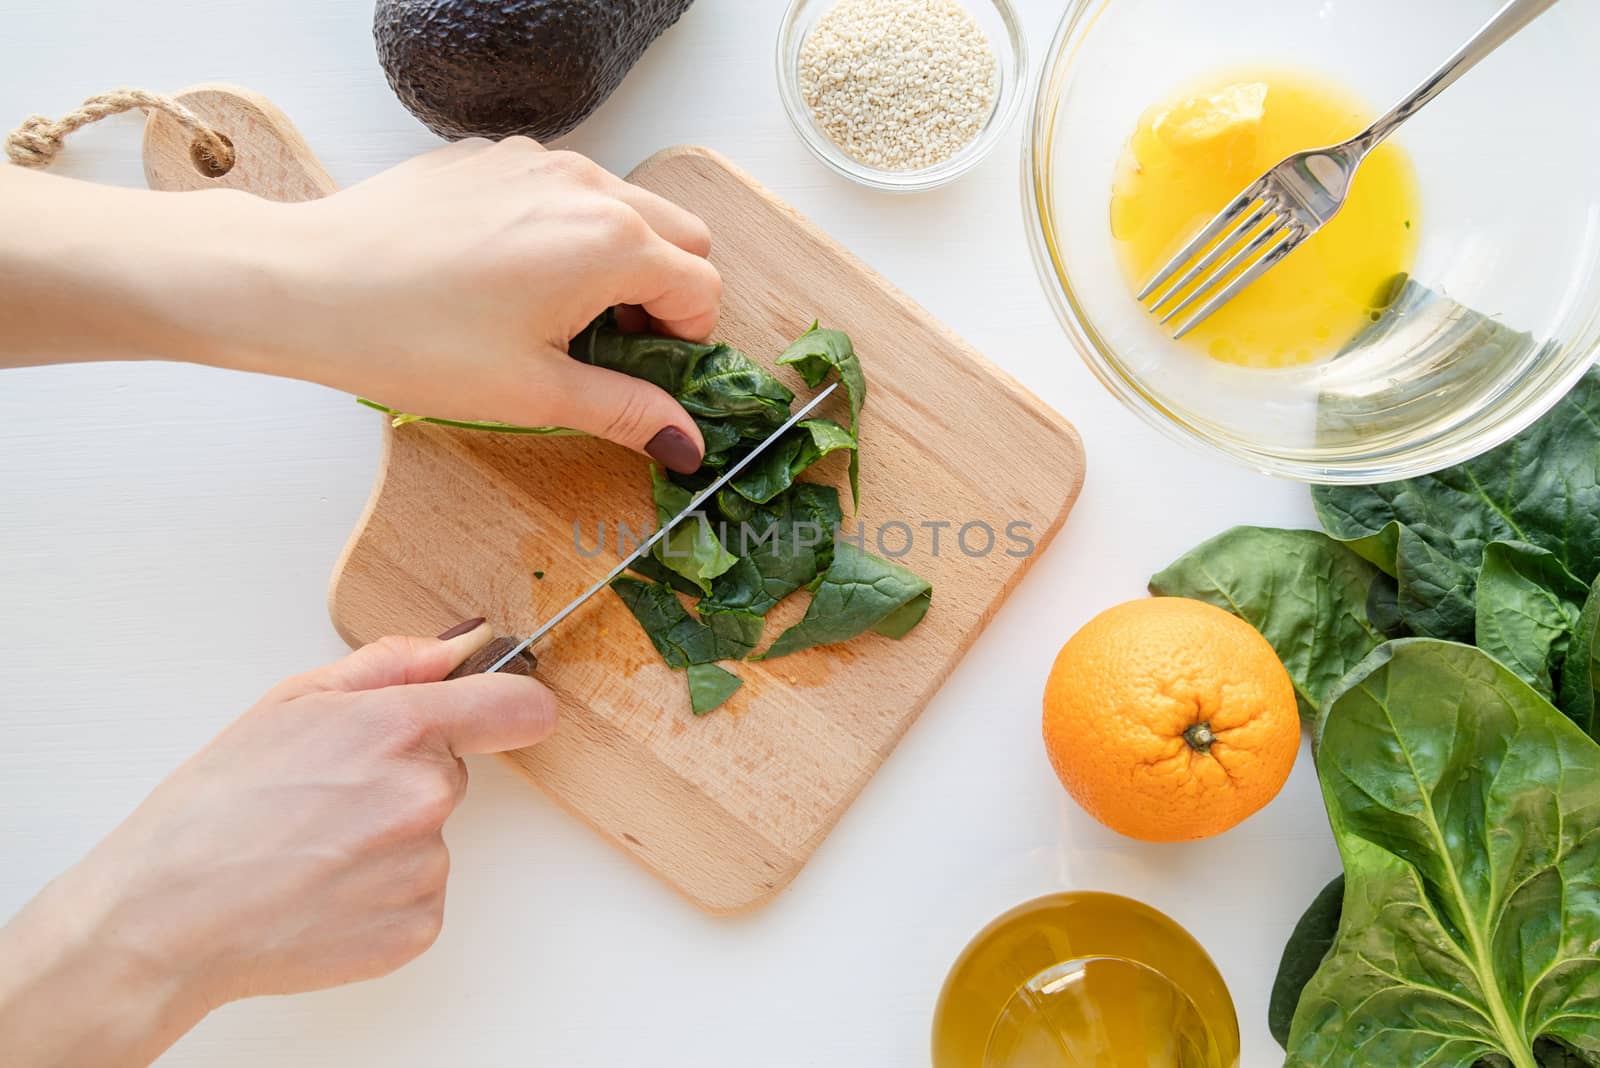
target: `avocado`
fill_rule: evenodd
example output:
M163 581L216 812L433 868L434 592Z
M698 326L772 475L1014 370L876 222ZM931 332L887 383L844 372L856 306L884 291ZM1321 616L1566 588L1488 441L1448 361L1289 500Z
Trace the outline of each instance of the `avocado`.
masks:
M390 84L403 104L433 132L448 139L476 136L498 139L520 133L544 141L572 130L606 100L651 43L681 16L694 0L376 0L374 32L380 59Z

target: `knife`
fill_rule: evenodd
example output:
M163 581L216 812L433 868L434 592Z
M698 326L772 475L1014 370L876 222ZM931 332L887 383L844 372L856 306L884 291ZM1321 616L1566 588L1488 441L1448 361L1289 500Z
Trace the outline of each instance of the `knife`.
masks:
M467 675L503 672L529 676L538 663L529 651L532 646L651 550L684 519L699 512L705 503L739 474L769 447L812 412L839 387L836 381L814 397L758 445L693 498L682 510L659 528L601 579L539 626L531 635L519 641L509 637L498 638L470 658L447 677L453 679Z

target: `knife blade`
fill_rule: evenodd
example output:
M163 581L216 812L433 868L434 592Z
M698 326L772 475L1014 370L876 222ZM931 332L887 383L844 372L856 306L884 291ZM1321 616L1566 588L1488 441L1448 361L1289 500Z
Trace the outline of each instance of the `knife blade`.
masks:
M768 448L811 413L838 388L839 383L835 382L816 395L752 450L691 499L682 510L661 526L601 579L539 626L533 633L513 646L481 672L485 674L498 672L519 660L527 650L596 594L607 587L634 563L648 553L684 519L697 514L708 501Z

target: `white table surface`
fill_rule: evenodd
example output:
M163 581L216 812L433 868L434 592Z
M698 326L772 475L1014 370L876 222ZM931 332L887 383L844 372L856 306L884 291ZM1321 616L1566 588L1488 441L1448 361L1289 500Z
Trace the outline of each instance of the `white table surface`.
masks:
M931 1011L945 971L966 940L994 915L1037 894L1076 888L1124 892L1166 911L1196 934L1220 965L1238 1005L1247 1068L1282 1059L1264 1024L1268 990L1289 927L1338 865L1306 753L1279 800L1237 829L1205 843L1148 846L1117 837L1081 813L1055 782L1038 737L1039 694L1054 653L1075 628L1104 607L1142 594L1148 575L1203 538L1235 523L1312 525L1307 492L1175 444L1120 408L1083 367L1050 313L1027 254L1019 196L1018 130L974 173L945 190L901 199L859 189L830 174L799 144L780 108L771 64L780 0L700 0L568 144L623 172L663 145L697 141L724 151L1077 423L1088 447L1089 479L1072 519L800 877L766 909L736 920L704 917L493 759L474 760L471 793L447 829L454 865L444 933L434 950L389 978L324 993L237 1003L217 1012L163 1058L164 1066L531 1066L923 1066ZM182 366L109 364L0 373L0 645L0 916L8 916L115 824L173 766L281 677L342 654L325 612L326 578L366 498L378 458L379 422L344 396L312 386ZM272 97L297 123L340 183L352 183L437 142L394 101L373 54L369 0L0 0L0 124L66 110L89 93L127 84L172 91L208 79L240 82ZM138 186L140 120L126 116L78 134L58 170L74 177ZM1059 4L1022 0L1034 58L1047 44Z

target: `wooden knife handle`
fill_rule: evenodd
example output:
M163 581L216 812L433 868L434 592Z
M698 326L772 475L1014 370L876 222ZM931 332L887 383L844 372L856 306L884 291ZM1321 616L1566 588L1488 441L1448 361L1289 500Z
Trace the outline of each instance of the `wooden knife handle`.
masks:
M519 643L519 639L508 637L499 637L474 654L447 676L447 681L470 675L485 673L507 653ZM523 650L519 655L502 668L500 673L527 676L533 676L537 667L537 659L530 650Z

